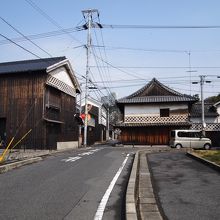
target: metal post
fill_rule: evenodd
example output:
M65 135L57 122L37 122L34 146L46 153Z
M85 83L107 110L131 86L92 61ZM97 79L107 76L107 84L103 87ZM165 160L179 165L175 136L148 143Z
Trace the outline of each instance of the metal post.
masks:
M107 137L106 138L108 142L109 139L109 117L110 119L109 114L109 105L107 108Z
M201 94L201 100L202 114L202 129L203 133L205 129L205 123L204 108L204 101L203 90L204 80L205 76L203 75L201 75L200 78Z
M81 132L82 134L81 129L82 127L80 123L79 128L79 133L78 142L78 146L79 148L82 144L82 137ZM82 95L80 92L80 102L79 106L80 104L79 111L79 116L81 116L82 110Z
M87 36L87 45L86 47L87 51L86 56L87 54L86 72L86 78L85 95L85 114L84 131L84 140L83 144L85 148L87 145L87 136L88 118L88 89L89 73L90 71L89 60L91 52L90 50L91 44L91 31L92 17L93 13L97 13L98 15L98 10L94 9L87 9L89 10L84 10L82 11L84 18L87 18L87 25L88 29Z

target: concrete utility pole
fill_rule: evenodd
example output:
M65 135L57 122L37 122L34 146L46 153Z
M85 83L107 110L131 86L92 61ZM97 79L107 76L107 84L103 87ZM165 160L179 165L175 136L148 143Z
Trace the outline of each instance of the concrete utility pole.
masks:
M92 22L93 14L95 14L99 15L97 9L89 9L87 10L83 10L82 13L84 17L87 21L87 26L88 30L87 35L87 45L86 47L87 51L87 55L86 72L86 78L85 95L85 113L84 130L84 140L83 144L85 148L87 145L87 136L88 118L88 86L89 76L90 68L89 63L91 51L91 32Z
M203 89L204 83L211 83L211 81L207 80L205 80L205 77L207 76L203 75L198 76L200 77L200 81L198 82L193 82L191 83L196 84L200 83L201 91L201 104L202 120L202 130L204 133L206 125L205 121L204 106L204 100Z

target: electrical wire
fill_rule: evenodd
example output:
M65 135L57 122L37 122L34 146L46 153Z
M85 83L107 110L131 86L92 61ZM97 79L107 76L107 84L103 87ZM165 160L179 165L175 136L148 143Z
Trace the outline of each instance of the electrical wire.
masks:
M76 28L67 28L69 29L64 29L57 31L53 31L41 33L29 35L26 35L30 40L41 39L57 36L66 34L67 33L71 33L78 32L78 31L74 29ZM10 38L14 41L17 42L21 42L26 41L26 38L22 37L16 37L14 38ZM1 42L0 40L0 45L8 44L9 42L6 40L2 40Z
M98 24L97 27L107 28L118 29L219 29L220 27L220 25L186 25L173 25L175 26L167 25L163 25L165 26L159 25L128 25L130 24L124 25L118 25L102 24ZM95 25L94 27L96 27Z
M52 57L52 55L38 45L26 36L20 31L16 28L3 18L0 16L0 19L9 26L15 31L25 38L27 40L30 42L39 49L45 53L49 56Z
M81 44L82 44L82 42L76 38L71 35L70 33L66 32L64 28L61 26L51 17L44 11L35 3L31 0L24 0L33 8L44 17L51 23L66 34L70 37L75 41L76 41Z
M95 47L106 50L106 49L113 50L125 50L138 51L153 52L160 52L175 53L187 53L187 51L185 50L170 50L166 49L168 50L162 49L152 49L136 48L125 47L121 47L117 46L119 47L111 46L93 45L91 46Z
M42 58L29 50L18 44L12 40L0 33L0 37L1 36L12 43L19 47L27 52L40 59L42 59Z

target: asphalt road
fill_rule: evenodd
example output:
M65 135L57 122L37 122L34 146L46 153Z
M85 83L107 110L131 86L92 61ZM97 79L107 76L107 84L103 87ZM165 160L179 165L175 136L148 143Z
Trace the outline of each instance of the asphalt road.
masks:
M109 219L119 220L124 219L124 199L126 187L129 176L133 158L132 148L123 148L107 147L99 146L101 147L57 154L46 158L43 161L19 168L0 175L0 219L33 220L31 219L50 220L62 219L69 220L85 220L93 219L101 203L101 209L104 209L103 215L103 219ZM109 193L109 184L115 179L115 183L105 206L102 198L108 189ZM122 168L123 161L125 166L117 179L114 178L120 167Z
M220 203L220 174L212 169L188 157L183 153L170 152L168 153L149 154L148 156L150 167L153 174L154 184L160 204L163 210L165 219L174 220L220 220L220 211L219 207Z

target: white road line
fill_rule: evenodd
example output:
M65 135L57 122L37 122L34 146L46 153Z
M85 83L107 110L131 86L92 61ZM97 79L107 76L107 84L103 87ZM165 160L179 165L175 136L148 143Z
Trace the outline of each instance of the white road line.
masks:
M61 161L70 162L75 162L77 160L81 159L83 155L84 156L88 156L94 154L95 152L99 152L97 151L104 149L102 148L98 149L91 150L87 152L84 152L77 155L79 156L74 157L70 157L66 159L62 159Z
M111 191L112 191L115 184L123 169L128 159L129 155L128 153L127 155L121 166L112 180L101 201L95 215L94 220L102 220L102 219L106 205L110 195Z
M69 162L75 162L77 160L81 159L81 157L70 157L67 159L62 159L62 161Z

